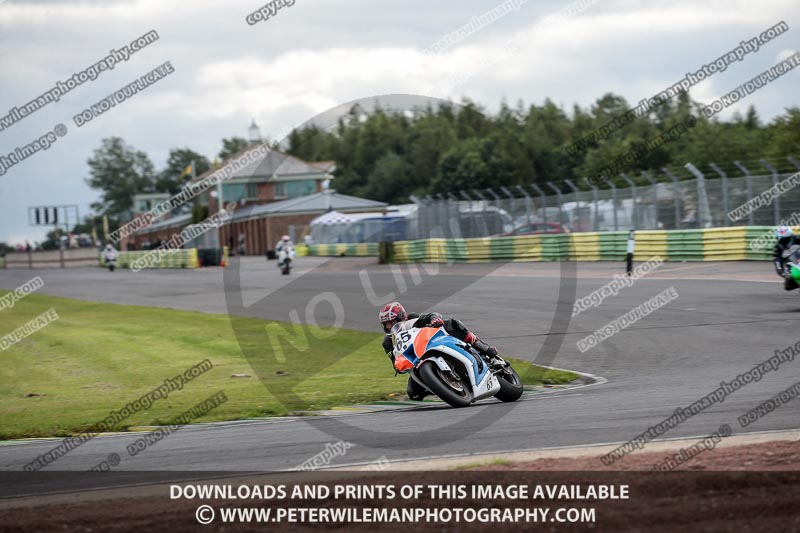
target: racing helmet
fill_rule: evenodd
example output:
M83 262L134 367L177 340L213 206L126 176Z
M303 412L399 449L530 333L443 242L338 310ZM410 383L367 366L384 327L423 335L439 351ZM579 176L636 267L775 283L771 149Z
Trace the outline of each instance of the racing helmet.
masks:
M282 241L286 242L290 241L290 239L289 235L283 235L281 239Z
M406 321L408 316L406 311L400 303L395 301L384 306L379 313L379 321L383 328L384 332L389 333L391 329L396 323Z
M791 228L786 225L779 225L776 229L775 233L776 239L780 239L793 236L793 232L792 232Z

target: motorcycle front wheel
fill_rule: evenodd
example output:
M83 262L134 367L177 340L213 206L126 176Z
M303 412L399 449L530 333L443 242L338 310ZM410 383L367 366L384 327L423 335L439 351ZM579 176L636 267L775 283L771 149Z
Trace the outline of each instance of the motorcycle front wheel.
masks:
M517 400L523 395L523 385L521 379L512 367L509 365L494 374L500 385L500 390L495 394L495 398L504 402L512 402Z
M444 372L433 362L424 363L419 367L418 371L422 379L429 389L433 392L441 399L453 407L459 408L469 406L472 402L472 396L470 391L460 378L452 372Z

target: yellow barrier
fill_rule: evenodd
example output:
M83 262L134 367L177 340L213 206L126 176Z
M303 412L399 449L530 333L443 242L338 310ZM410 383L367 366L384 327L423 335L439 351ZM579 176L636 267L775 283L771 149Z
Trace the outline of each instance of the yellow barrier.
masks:
M668 232L661 230L652 230L648 231L635 231L635 255L649 258L657 256L663 260L667 260L669 251L668 238Z
M587 233L576 233L570 235L571 244L575 252L575 259L579 261L596 261L600 260L599 236L598 232L589 232Z

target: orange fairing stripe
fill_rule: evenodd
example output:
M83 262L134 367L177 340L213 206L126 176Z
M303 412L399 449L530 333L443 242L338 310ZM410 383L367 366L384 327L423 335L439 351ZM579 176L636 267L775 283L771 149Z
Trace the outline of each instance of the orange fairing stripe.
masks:
M416 355L419 359L423 356L432 337L438 333L439 328L421 328L423 329L419 332L414 340L414 347Z
M413 367L413 365L407 358L403 356L395 357L395 363L394 365L396 369L401 372L407 371Z

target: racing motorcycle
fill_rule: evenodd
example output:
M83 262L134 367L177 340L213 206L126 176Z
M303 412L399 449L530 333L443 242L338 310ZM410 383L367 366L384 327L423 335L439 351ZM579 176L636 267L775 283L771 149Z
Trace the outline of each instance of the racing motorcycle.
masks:
M112 251L106 251L104 254L105 261L107 267L110 272L114 272L117 258L116 252Z
M783 251L782 256L784 268L787 275L799 285L800 285L800 245L794 244Z
M277 253L277 264L280 269L282 274L286 275L290 274L291 268L291 263L294 256L294 251L293 247L287 246L283 246Z
M448 334L444 328L415 328L412 324L417 320L413 319L395 324L391 329L395 369L400 373L409 373L412 379L453 407L465 407L481 399L493 396L504 403L518 400L523 392L523 386L520 378L510 364L497 355L488 360L468 344Z

